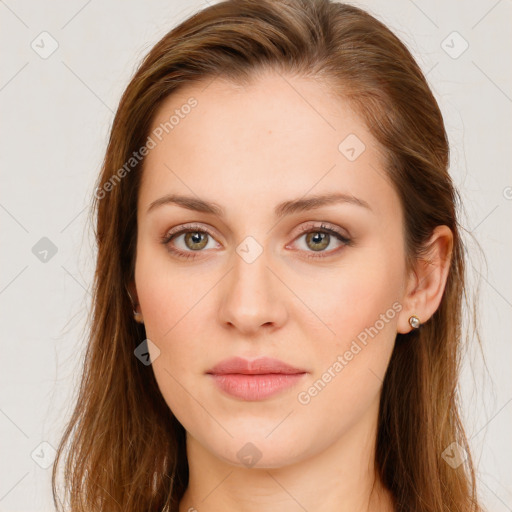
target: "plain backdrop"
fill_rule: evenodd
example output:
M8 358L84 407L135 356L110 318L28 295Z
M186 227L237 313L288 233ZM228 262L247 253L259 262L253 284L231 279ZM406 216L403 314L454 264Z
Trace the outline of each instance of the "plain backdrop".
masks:
M207 4L200 1L58 0L51 2L0 0L2 58L0 81L1 133L0 223L2 232L0 277L1 344L0 367L0 512L53 511L50 484L52 456L72 409L79 377L95 252L87 216L94 182L99 171L115 111L122 93L143 56L166 33L178 23ZM512 510L512 374L511 370L512 266L511 222L512 202L511 146L512 142L511 0L432 1L408 0L355 2L388 25L410 49L425 73L441 108L451 144L451 172L466 205L461 221L468 234L469 269L473 280L480 283L480 329L487 366L486 370L474 340L465 360L461 381L465 423L477 467L479 492L490 511L503 512Z

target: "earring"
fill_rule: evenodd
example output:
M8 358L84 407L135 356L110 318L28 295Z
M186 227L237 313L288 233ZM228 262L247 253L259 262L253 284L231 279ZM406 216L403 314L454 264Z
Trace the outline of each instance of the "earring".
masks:
M134 310L133 312L134 318L137 323L141 323L142 324L144 323L142 315L142 313L140 313Z
M418 329L420 326L421 325L420 320L416 315L413 315L409 317L409 323L413 329Z

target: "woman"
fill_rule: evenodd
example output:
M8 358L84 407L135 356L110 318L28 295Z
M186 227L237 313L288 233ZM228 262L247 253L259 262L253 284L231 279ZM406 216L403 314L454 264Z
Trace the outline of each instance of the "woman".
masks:
M78 403L61 443L52 479L56 498L56 468L67 444L65 487L71 510L174 511L318 510L327 511L479 511L472 461L456 403L461 336L461 311L464 288L464 253L456 215L457 193L447 172L449 149L441 112L421 72L408 50L384 25L357 7L321 0L227 1L200 11L167 34L148 54L124 93L116 115L95 198L98 252L91 334Z

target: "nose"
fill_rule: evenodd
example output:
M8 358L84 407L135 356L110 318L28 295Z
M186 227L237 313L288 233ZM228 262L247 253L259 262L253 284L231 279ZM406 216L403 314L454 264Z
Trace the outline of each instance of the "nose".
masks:
M267 255L268 251L264 250L254 261L246 260L237 253L233 254L233 268L224 281L223 288L221 292L222 299L219 314L221 323L225 326L236 330L245 335L257 334L264 327L266 332L280 328L285 322L287 317L286 300L286 287L276 275L276 271L270 268L271 264Z

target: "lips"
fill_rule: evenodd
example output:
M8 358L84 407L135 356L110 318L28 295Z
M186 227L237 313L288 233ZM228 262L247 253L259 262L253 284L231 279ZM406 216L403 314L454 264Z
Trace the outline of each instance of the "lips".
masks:
M266 357L258 358L252 361L239 357L233 357L222 361L206 372L209 374L219 375L234 374L256 375L271 374L283 374L287 375L294 374L306 373L305 369L296 368L284 362L277 359Z
M231 397L246 401L255 401L267 399L297 385L308 372L306 370L294 367L277 359L264 357L251 361L239 357L235 357L220 362L206 373L223 393Z

